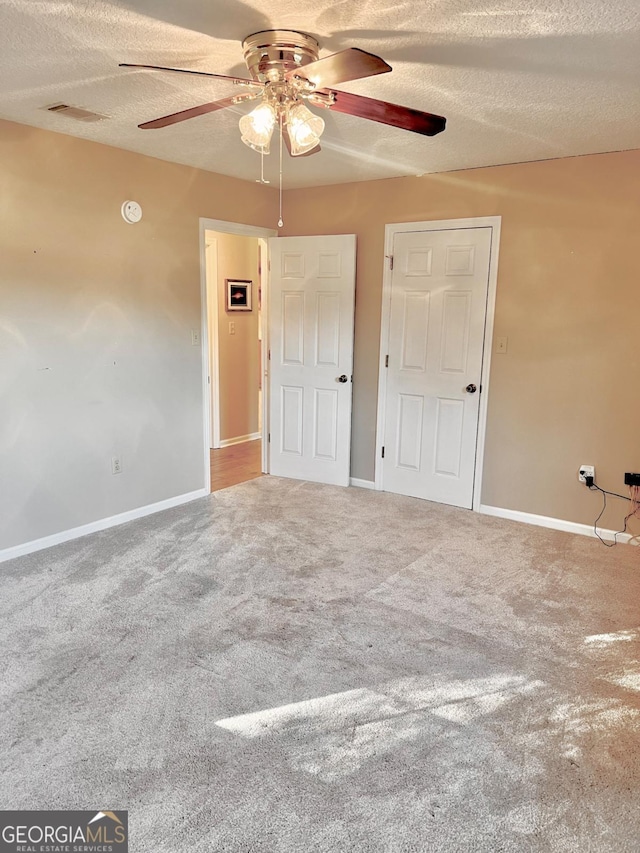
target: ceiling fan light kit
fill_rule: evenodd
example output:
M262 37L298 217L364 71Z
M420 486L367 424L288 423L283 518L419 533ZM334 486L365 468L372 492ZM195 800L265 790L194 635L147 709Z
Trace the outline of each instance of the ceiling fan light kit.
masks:
M286 125L288 130L291 146L291 156L298 156L309 152L318 146L325 124L324 120L310 111L303 103L298 101L287 105L286 114Z
M302 68L318 61L319 45L313 37L299 32L285 30L259 31L247 37L243 42L245 62L254 81L263 85L262 103L248 115L240 119L241 138L244 143L263 154L269 154L269 144L276 122L287 135L287 146L291 156L300 156L317 148L324 126L324 121L309 110L302 101L310 97L315 90L315 84L297 73Z
M269 154L271 138L277 121L277 112L269 102L262 102L259 106L240 119L239 124L242 141L251 148L262 154Z

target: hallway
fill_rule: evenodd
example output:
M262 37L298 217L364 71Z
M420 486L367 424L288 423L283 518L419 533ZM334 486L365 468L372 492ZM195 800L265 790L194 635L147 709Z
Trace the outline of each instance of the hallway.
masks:
M210 451L211 488L212 492L262 476L262 440L254 440Z

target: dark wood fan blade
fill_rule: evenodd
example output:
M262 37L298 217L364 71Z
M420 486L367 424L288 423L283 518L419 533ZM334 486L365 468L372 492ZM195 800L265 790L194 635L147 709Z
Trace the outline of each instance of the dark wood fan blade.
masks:
M326 90L335 97L335 102L329 106L331 110L375 121L424 135L433 136L443 131L446 125L446 121L444 117L420 111L410 108L386 102L336 90Z
M392 71L391 66L378 56L356 48L350 48L290 71L285 75L288 80L294 77L302 77L312 83L317 89Z
M229 97L224 99L198 106L143 123L138 126L141 129L156 129L168 126L202 115L232 106L236 101L234 97Z
M153 70L166 71L191 75L202 76L226 80L233 82L246 84L252 86L261 87L265 86L262 83L248 79L231 76L193 70L173 68L160 66L120 63L119 67L143 69L144 70Z
M283 134L283 138L288 151L289 155L294 156L292 153L290 135L289 137L288 129L286 125L284 125L282 130ZM295 155L296 158L309 156L321 152L321 147L319 143L312 149L302 154Z

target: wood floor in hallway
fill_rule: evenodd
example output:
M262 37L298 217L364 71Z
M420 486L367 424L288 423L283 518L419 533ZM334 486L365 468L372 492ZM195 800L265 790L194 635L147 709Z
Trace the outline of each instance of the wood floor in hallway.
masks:
M211 469L211 488L212 492L262 476L262 440L254 440L235 445L210 451Z

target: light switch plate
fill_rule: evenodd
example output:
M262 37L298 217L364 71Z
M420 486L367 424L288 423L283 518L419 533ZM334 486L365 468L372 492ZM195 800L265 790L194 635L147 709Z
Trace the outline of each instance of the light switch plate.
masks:
M495 353L506 353L508 345L508 338L505 336L501 337L497 337L496 342Z

